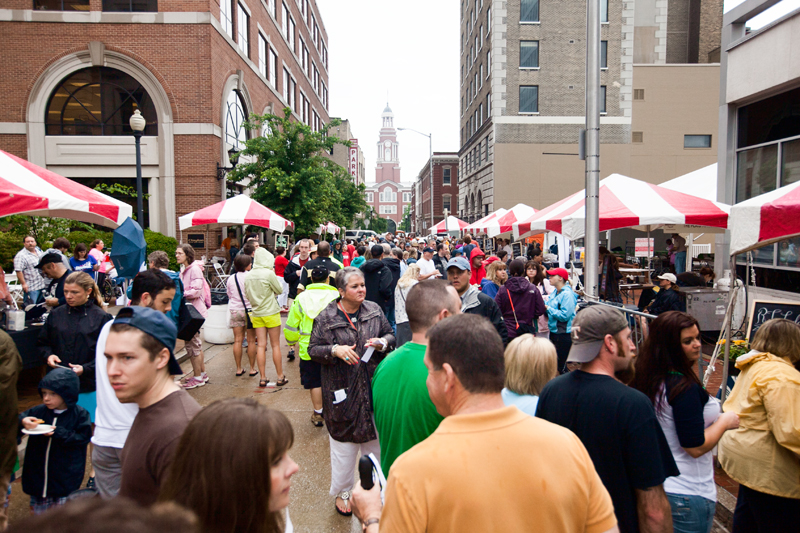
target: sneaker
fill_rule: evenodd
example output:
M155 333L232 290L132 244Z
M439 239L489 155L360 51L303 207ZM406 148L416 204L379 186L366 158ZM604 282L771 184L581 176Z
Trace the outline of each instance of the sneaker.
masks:
M185 390L190 390L199 387L204 386L205 382L200 379L195 378L197 377L192 377L184 382L183 386Z
M324 423L324 420L323 415L312 411L311 421L314 426L317 427L322 427Z
M205 383L207 383L209 381L209 377L206 372L202 372L200 376L200 380L201 380Z
M287 356L287 360L290 361L294 361L295 359L295 351L294 349L290 349L288 352Z

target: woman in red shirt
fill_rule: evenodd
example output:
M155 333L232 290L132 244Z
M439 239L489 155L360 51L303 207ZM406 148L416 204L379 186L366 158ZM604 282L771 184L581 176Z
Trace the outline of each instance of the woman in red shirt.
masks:
M285 256L286 254L286 248L279 246L275 248L276 254L274 268L275 273L284 290L278 297L278 302L281 308L281 313L285 314L289 312L288 305L288 298L289 286L284 279L284 271L289 262Z

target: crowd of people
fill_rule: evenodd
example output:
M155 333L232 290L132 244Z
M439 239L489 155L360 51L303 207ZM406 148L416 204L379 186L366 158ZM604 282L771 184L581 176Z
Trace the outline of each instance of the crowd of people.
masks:
M704 389L695 367L703 352L697 319L667 305L650 324L648 337L636 354L628 317L610 305L580 306L566 269L543 267L541 250L533 245L522 258L503 248L489 257L467 235L461 240L376 239L352 242L300 239L292 246L269 250L253 237L229 241L231 273L226 282L236 376L258 377L260 387L284 387L288 382L280 349L280 331L291 348L287 359L299 358L300 385L310 393L310 424L329 433L332 508L342 516L356 515L366 532L385 531L710 532L715 510L714 449L725 471L741 485L734 518L734 532L793 531L800 522L800 326L782 318L766 322L751 341L752 351L735 362L742 373L724 407ZM181 244L174 255L182 271L171 272L166 252L151 252L147 267L132 280L129 304L112 317L104 308L96 281L101 270L86 247L76 246L68 272L63 251L40 252L30 236L14 262L28 300L45 302L50 311L38 342L50 370L38 386L43 403L17 414L15 382L20 358L8 336L0 331L2 418L0 490L5 495L22 432L29 434L21 482L35 516L11 526L13 531L47 531L90 515L113 521L98 501L67 501L84 483L87 452L92 458L88 484L112 510L122 503L140 511L141 532L183 516L175 531L219 532L294 531L288 511L292 478L301 467L289 456L296 434L286 416L251 399L226 399L202 408L189 391L209 383L199 331L185 333L183 316L206 316L211 305L209 283L191 245ZM353 476L360 456L375 457L388 484L364 490ZM175 355L177 339L183 337L192 372L185 378ZM33 277L43 271L57 287L43 296L47 284ZM275 368L266 368L268 346ZM649 306L668 304L666 296Z

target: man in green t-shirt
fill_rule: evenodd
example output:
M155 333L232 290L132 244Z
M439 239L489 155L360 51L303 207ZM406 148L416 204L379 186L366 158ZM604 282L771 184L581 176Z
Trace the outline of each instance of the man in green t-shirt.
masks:
M455 289L445 280L425 280L412 287L406 299L406 305L412 336L412 340L393 352L382 361L375 372L372 384L375 421L381 449L381 467L386 477L395 460L403 453L428 437L436 429L443 418L437 411L429 396L426 384L428 373L423 361L428 341L426 336L428 329L441 320L460 312L461 302Z

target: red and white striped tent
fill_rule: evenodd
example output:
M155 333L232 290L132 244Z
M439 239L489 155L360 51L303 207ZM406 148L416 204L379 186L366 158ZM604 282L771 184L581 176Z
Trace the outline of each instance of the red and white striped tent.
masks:
M536 212L535 208L519 203L500 216L492 219L480 225L475 224L477 233L483 233L492 238L505 233L511 232L514 224L533 216Z
M730 212L731 243L730 248L731 255L738 254L788 238L800 235L800 181L758 196L732 206Z
M468 225L468 223L454 216L450 215L449 216L433 226L430 230L430 234L435 234L449 232L459 232L465 229Z
M471 224L464 228L464 232L469 232L480 233L479 228L485 227L487 223L506 214L509 211L503 208L499 208L499 209L480 219Z
M0 150L0 217L18 214L64 218L116 228L132 215L132 206L40 167L20 158Z
M244 195L239 195L185 215L179 218L179 226L181 231L188 228L202 226L206 229L217 228L238 225L250 225L269 229L279 232L294 228L294 223L284 218L275 212Z
M321 235L325 233L329 233L335 235L341 232L341 228L337 225L330 221L325 224L319 226L318 233Z
M663 228L673 232L712 231L723 231L727 228L730 206L679 192L617 174L612 175L600 181L599 231L632 227L645 231ZM582 190L560 201L513 225L515 239L545 230L559 233L571 240L583 237L585 232L585 191Z

